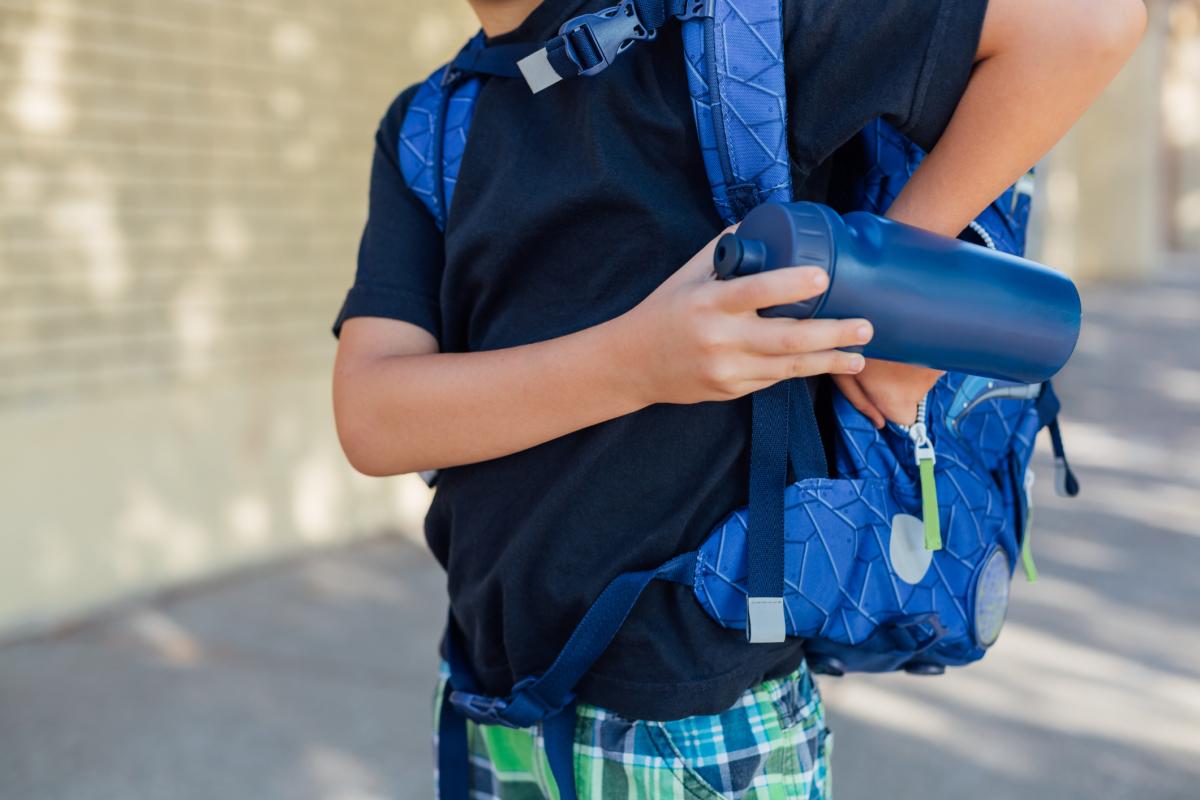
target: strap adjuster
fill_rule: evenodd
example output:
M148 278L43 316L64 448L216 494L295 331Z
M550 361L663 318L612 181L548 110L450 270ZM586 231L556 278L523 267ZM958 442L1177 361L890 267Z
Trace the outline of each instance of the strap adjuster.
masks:
M547 700L542 696L541 689L542 676L530 676L515 684L509 696L503 698L487 696L469 691L450 690L449 702L457 711L469 719L480 724L497 725L512 728L525 728L560 712L576 699L574 693L568 693L565 698Z
M639 41L653 40L658 33L646 25L637 12L633 0L622 0L618 5L596 12L578 16L568 21L560 28L558 37L543 48L517 63L533 93L538 93L572 74L563 74L562 63L564 57L574 69L569 71L576 75L593 76L607 68L618 55Z
M639 16L632 0L622 0L618 5L598 12L581 15L565 23L559 31L568 43L568 53L579 67L579 75L590 76L597 74L607 68L617 56L638 41L654 40L658 31L649 29Z
M505 713L508 709L508 701L504 698L489 697L469 692L459 691L451 691L449 698L451 705L468 719L480 724L498 725L508 727L515 727L505 718Z

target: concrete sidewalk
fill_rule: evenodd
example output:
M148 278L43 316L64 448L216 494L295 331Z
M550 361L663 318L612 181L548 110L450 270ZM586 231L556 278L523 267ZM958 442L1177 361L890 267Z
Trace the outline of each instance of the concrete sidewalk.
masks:
M1147 288L1095 290L1089 298L1086 338L1059 390L1069 405L1068 447L1086 495L1074 502L1054 498L1044 457L1034 544L1043 580L1032 586L1019 579L1010 621L993 654L983 664L936 679L873 675L823 683L836 734L835 772L839 798L1136 798L1140 800L1200 798L1200 377L1200 275L1175 271ZM430 799L428 724L436 639L444 616L443 577L421 546L392 537L237 576L144 604L51 638L0 648L0 797L4 800L181 800L221 798L265 800Z
M437 635L444 620L444 583L439 569L423 549L398 538L365 543L315 557L240 575L126 612L55 638L0 648L0 797L4 800L302 800L422 799L431 797L428 727Z

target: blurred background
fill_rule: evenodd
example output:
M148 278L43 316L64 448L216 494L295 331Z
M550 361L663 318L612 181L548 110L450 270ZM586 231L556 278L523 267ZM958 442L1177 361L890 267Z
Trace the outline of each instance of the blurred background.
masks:
M444 608L443 578L421 545L420 522L429 497L418 480L366 480L345 465L332 428L328 383L334 343L327 330L353 275L376 123L395 94L451 55L473 28L464 3L289 0L0 0L0 645L0 798L431 798L427 732L436 643ZM1200 1L1150 0L1151 26L1138 56L1042 167L1033 256L1069 271L1086 286L1087 324L1079 352L1062 380L1068 448L1085 488L1076 502L1059 501L1043 480L1034 535L1043 580L1018 586L1008 628L986 663L936 680L888 676L824 682L837 739L835 771L839 797L1200 798L1200 178Z

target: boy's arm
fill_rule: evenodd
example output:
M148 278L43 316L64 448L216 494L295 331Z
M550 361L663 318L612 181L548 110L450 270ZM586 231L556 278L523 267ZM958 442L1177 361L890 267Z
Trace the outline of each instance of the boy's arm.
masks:
M634 309L609 322L560 338L511 349L442 355L432 335L412 323L364 316L347 321L342 329L334 377L335 416L342 445L351 463L362 473L381 476L477 462L517 452L583 428L636 411L652 403L687 403L733 399L786 378L829 373L854 373L863 368L863 357L838 350L869 341L872 332L865 320L788 320L759 318L757 309L819 295L829 283L824 271L810 268L785 269L728 282L715 281L712 274L713 241Z
M957 236L976 215L1042 157L1061 138L1130 57L1143 32L1147 15L1142 0L989 0L975 68L961 100L942 137L889 210L890 218L949 236ZM836 383L851 402L881 427L885 418L901 423L913 423L918 402L941 374L931 370L887 362L871 361L858 376L835 376Z

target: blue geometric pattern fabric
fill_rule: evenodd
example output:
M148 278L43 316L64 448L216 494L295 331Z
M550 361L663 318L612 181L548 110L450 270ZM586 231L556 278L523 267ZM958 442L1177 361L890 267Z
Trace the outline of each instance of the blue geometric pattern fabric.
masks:
M1027 505L1024 476L1041 423L1033 399L987 398L962 414L951 414L960 389L975 387L979 380L948 373L928 397L928 426L937 456L935 472L944 546L932 554L922 580L909 584L892 563L896 516L921 517L921 493L913 446L906 433L893 424L880 432L838 393L833 404L838 427L834 479L810 479L788 486L785 503L785 610L788 635L805 637L807 656L815 666L836 664L836 671L888 671L912 666L965 664L982 657L991 641L979 642L975 629L978 585L994 583L993 552L1003 551L1010 574L1019 558ZM710 615L726 628L745 628L747 528L746 510L738 510L721 523L700 550L694 593ZM882 120L876 120L859 135L867 166L855 188L859 208L884 214L926 155L922 150ZM992 247L1022 255L1030 206L1028 193L1012 188L985 210L973 225ZM980 616L995 617L995 607Z
M444 231L466 144L481 81L474 77L459 79L447 78L448 66L443 66L434 72L418 89L410 103L402 126L398 144L399 163L407 184L429 210L439 228ZM481 33L467 44L467 48L483 46Z
M683 22L683 36L690 94L702 153L718 211L727 224L736 222L753 207L770 200L785 202L791 200L791 180L787 141L786 93L780 0L713 0L713 17L699 17Z
M834 479L806 479L787 487L785 523L785 609L789 635L810 639L810 656L833 652L846 669L895 670L913 659L924 664L964 664L983 656L984 648L975 640L975 588L979 574L995 548L1003 549L1010 567L1019 561L1022 480L1040 421L1031 400L991 399L975 405L952 430L946 418L965 375L949 374L932 390L928 402L929 430L938 457L935 469L944 547L933 554L922 579L909 584L892 562L896 516L921 516L921 494L913 444L905 432L892 424L880 432L839 394L833 403L839 426ZM725 628L744 628L746 604L746 513L742 509L730 515L700 549L694 592L708 613ZM927 649L918 650L919 639L926 639Z
M882 119L877 119L867 126L858 136L864 152L866 169L855 188L856 206L862 210L884 215L926 155L922 149ZM975 224L982 227L991 238L996 249L1021 256L1025 248L1025 235L1029 220L1032 187L1019 184L1008 189L978 217Z
M444 219L441 206L437 175L440 169L440 160L435 140L439 131L438 122L442 105L443 88L442 83L447 67L443 66L433 73L418 89L410 103L403 122L397 150L400 166L408 186L428 209L440 228L444 228Z

